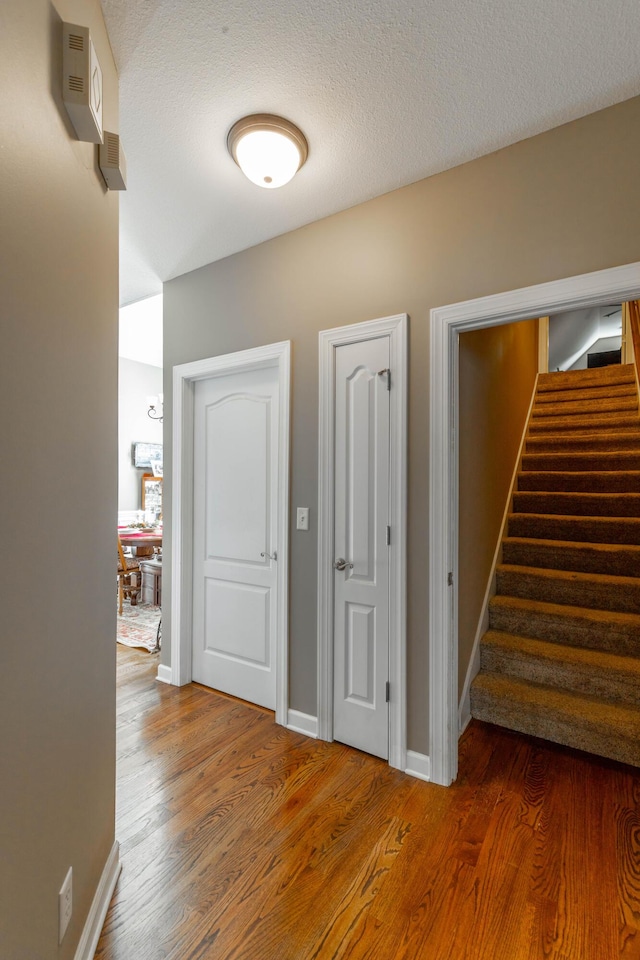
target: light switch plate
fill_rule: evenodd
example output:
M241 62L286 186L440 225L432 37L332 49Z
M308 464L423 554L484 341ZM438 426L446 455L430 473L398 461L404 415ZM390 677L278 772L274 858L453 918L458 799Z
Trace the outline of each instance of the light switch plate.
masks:
M297 523L296 525L298 530L305 530L305 531L309 529L309 507L297 507Z

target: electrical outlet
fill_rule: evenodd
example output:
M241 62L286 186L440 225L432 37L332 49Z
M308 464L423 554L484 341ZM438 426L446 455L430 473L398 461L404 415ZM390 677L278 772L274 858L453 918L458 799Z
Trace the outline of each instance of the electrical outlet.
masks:
M297 507L297 530L309 530L309 507Z
M59 944L61 944L68 926L72 913L72 867L70 867L64 881L59 893Z

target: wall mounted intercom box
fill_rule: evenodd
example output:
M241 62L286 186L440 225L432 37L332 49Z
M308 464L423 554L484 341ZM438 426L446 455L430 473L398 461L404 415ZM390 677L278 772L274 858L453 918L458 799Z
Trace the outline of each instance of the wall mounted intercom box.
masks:
M88 28L78 25L64 22L63 27L63 101L79 140L99 144L103 143L103 85L102 72Z
M106 184L109 190L126 190L126 161L120 138L117 134L104 130L104 143L99 147L99 165Z

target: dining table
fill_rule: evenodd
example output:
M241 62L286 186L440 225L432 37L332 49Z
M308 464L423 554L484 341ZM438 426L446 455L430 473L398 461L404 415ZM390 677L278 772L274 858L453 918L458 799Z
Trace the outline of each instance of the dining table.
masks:
M146 557L154 555L154 548L162 547L162 530L157 528L139 530L128 528L118 528L118 533L122 546L132 548L136 557Z

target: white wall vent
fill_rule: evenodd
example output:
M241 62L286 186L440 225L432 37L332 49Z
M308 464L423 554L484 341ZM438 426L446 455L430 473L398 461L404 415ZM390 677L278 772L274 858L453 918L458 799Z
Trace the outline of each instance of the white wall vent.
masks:
M102 102L103 98L102 81L102 72L88 28L68 23L63 23L63 101L79 140L94 143L102 143Z
M99 165L107 186L111 190L126 190L126 160L121 144L120 138L117 134L104 130L104 143L99 147Z

